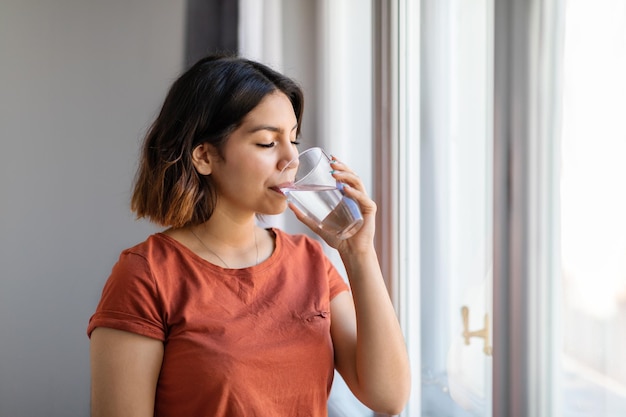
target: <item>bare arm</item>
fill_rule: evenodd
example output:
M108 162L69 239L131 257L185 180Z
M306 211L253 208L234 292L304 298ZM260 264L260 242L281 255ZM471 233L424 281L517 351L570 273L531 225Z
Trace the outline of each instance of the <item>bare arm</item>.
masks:
M336 367L356 397L373 410L393 415L401 413L408 399L410 384L409 363L403 336L376 261L375 257L369 260L345 260L354 298L347 292L339 294L331 303L331 330L335 352L335 361Z
M91 367L91 417L120 417L124 416L143 417L153 417L156 386L163 357L163 343L158 340L123 331L99 327L92 332L90 345Z
M332 247L337 249L346 268L352 291L352 296L348 293L338 294L331 303L331 331L335 353L335 366L357 398L372 410L389 414L399 414L407 402L410 390L410 368L404 339L384 281L373 242L375 227L376 204L369 198L359 177L337 160L333 165L335 178L350 186L344 188L345 194L358 202L363 214L364 224L355 235L346 240L339 240L320 229L295 207L290 206L299 219L317 233Z

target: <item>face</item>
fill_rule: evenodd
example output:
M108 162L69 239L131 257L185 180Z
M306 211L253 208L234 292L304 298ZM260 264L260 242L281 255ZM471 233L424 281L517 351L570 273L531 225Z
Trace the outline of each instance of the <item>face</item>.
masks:
M283 92L275 92L266 96L244 119L240 127L231 134L224 146L222 160L214 155L211 158L211 174L218 193L218 201L216 210L226 210L231 216L238 212L245 216L252 213L267 214L279 214L287 208L286 198L277 189L278 185L293 181L298 163L288 165L298 154L296 137L297 121L291 102Z

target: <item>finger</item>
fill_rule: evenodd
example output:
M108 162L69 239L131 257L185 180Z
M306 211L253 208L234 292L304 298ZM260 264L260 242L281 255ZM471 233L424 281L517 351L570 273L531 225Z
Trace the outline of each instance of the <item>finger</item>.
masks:
M312 221L312 219L308 218L308 216L292 203L290 202L289 201L288 206L292 211L295 215L297 219L306 224Z
M337 171L349 172L354 174L355 175L357 174L346 164L340 160L333 156L332 158L333 158L330 162L332 168Z
M348 197L354 200L358 203L361 210L364 214L370 213L376 211L376 203L368 196L366 192L360 190L348 185L349 184L344 184L343 189L343 194Z
M288 206L293 212L297 219L303 223L312 230L316 232L320 230L315 220L311 218L305 213L292 203L289 203Z
M363 182L359 176L352 172L344 171L334 170L332 174L335 179L344 184L347 184L354 188L356 188L365 193L365 188Z
M366 192L363 182L359 176L347 166L339 160L334 159L331 165L332 169L331 173L336 180L342 183L347 184L363 192Z
M296 207L293 203L289 203L288 206L293 212L296 218L325 240L331 247L335 247L336 243L336 238L331 234L330 234L319 227L317 222Z

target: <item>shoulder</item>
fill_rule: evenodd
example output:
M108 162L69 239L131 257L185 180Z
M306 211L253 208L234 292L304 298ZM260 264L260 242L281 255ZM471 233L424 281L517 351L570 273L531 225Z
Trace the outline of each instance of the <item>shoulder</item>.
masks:
M167 260L168 261L175 259L177 255L182 249L178 247L175 240L162 233L157 233L150 236L144 241L122 250L120 257L119 262L137 262L151 264L156 262L157 264Z
M167 269L173 265L180 262L184 255L180 253L181 249L177 247L174 240L161 233L157 233L150 236L144 241L122 250L116 263L113 268L113 275L121 274L125 276L147 275L153 278L155 273L164 268Z
M177 247L175 241L160 233L150 236L144 241L126 249L121 252L117 261L114 265L104 288L105 293L114 293L116 297L139 297L143 300L148 299L156 300L169 296L169 291L179 275L176 271L180 271L184 256L183 250Z
M162 254L168 250L169 242L167 242L171 239L162 233L157 233L147 237L144 241L136 244L123 250L121 254L132 254L148 258L158 254Z

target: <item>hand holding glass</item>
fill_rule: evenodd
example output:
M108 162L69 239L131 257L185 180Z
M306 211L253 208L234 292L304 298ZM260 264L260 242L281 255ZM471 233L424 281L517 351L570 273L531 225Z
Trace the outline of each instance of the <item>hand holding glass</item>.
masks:
M319 228L335 235L340 239L346 239L354 235L363 223L363 218L357 202L343 194L343 184L337 181L332 175L331 158L320 148L315 147L303 151L298 158L299 162L294 183L282 185L280 189L290 202L310 218L314 220ZM292 166L294 160L286 166Z

